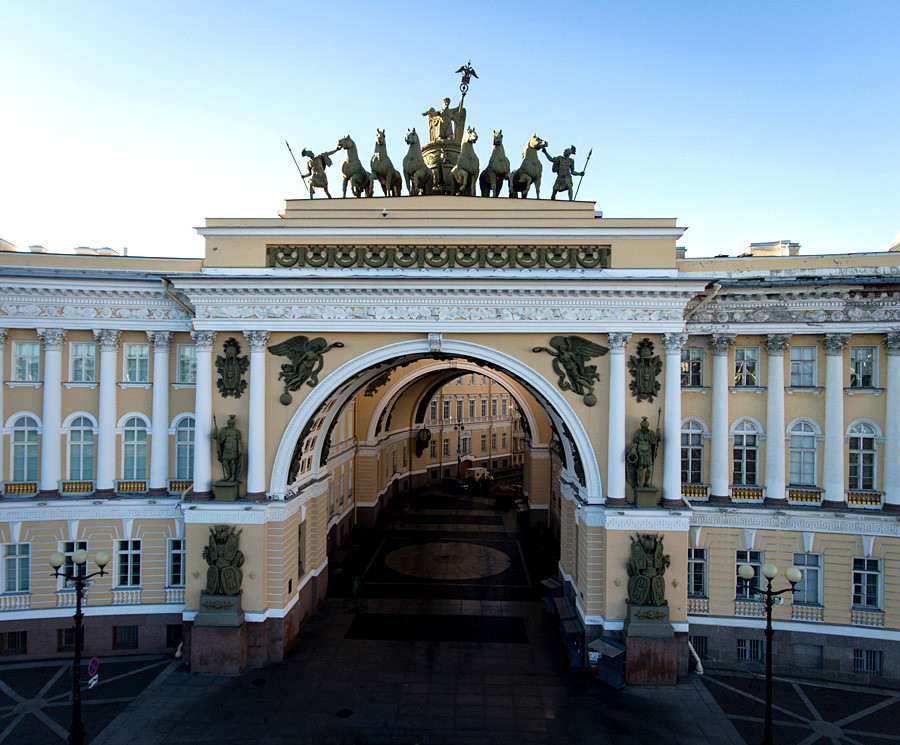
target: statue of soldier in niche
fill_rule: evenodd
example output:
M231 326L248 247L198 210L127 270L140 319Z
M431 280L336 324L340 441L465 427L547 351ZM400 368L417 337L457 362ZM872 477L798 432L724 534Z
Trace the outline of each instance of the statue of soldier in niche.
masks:
M574 169L574 161L570 156L576 153L576 146L571 146L565 149L562 156L553 157L548 154L545 147L541 149L545 156L552 164L552 169L557 175L550 198L554 201L556 193L568 191L569 201L573 201L573 186L572 175L582 176L585 171L579 172Z
M325 168L331 166L332 162L329 156L337 152L338 148L333 150L315 155L310 149L303 149L301 155L308 158L307 162L308 174L300 174L303 178L310 176L309 188L310 200L314 197L315 188L322 188L325 192L328 199L332 198L328 189L327 178L325 172Z
M224 478L223 482L238 483L242 467L244 451L241 434L235 427L236 416L231 414L225 427L219 429L214 423L213 438L216 444L217 457L222 465Z
M628 479L633 487L649 487L651 483L653 468L660 439L660 433L658 429L654 432L649 429L649 423L647 417L642 417L640 428L634 433L632 441L626 456L626 462Z

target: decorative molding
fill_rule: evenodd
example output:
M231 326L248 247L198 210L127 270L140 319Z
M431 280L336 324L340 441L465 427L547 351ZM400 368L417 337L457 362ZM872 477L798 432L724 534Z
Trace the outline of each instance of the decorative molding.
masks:
M21 319L35 323L41 320L65 321L68 328L83 327L93 321L120 321L132 328L140 328L140 323L151 321L185 321L189 319L187 313L158 290L155 282L153 290L143 289L148 287L147 282L140 282L140 287L107 290L99 289L106 281L91 280L90 286L71 287L66 279L62 281L67 283L47 282L37 285L0 287L0 317L5 316L10 319Z
M881 515L864 516L859 514L847 515L841 511L830 515L812 514L782 510L759 510L751 508L741 509L707 507L695 504L695 508L690 517L691 525L710 528L757 529L763 530L856 535L870 534L883 536L900 537L900 522L893 520L887 520Z
M137 520L146 519L172 519L177 521L182 518L178 498L165 498L154 500L158 504L150 504L145 498L135 499L125 499L121 498L113 500L71 499L62 500L50 500L43 502L33 499L23 502L0 502L0 520L5 521L41 522L52 521L82 521L97 520L120 521L124 515Z
M329 246L289 245L269 245L266 250L266 266L270 267L409 268L501 268L602 269L609 268L611 247L596 245L487 245L399 245L395 246L342 244Z
M439 332L433 332L428 334L429 352L440 352L442 344L442 334Z
M688 512L675 512L663 511L658 509L648 510L631 509L624 511L607 508L601 505L592 505L588 504L581 507L579 520L585 525L592 527L603 527L607 530L688 532L691 522L691 518Z

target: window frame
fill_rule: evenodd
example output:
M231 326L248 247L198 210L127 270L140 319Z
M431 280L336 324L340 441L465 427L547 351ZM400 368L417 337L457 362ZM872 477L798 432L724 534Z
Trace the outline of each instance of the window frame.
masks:
M849 491L877 491L878 464L878 444L879 434L878 430L872 423L865 421L858 421L851 424L847 431L847 446L848 457L847 482ZM861 447L864 441L871 441L871 450ZM854 440L859 440L859 446L855 447ZM870 457L868 463L866 456Z
M702 387L703 375L703 366L704 350L699 347L683 347L681 351L681 388L691 388Z
M196 385L196 344L178 344L176 347L176 384L183 385ZM186 362L187 370L184 369Z
M878 345L854 345L850 347L850 355L849 359L850 367L850 371L849 388L873 388L878 386ZM854 359L854 355L863 350L871 350L871 357L868 359ZM860 371L870 362L871 370L867 372Z
M854 557L852 561L851 604L853 608L869 610L881 610L883 585L882 568L882 563L879 558L865 557ZM869 582L874 578L874 598L869 598L873 591Z
M758 599L758 593L752 592L750 588L761 589L761 569L764 562L764 554L762 550L750 549L737 549L735 553L735 575L736 579L735 592L735 599L752 601ZM754 570L754 576L749 582L740 577L737 569L743 564L749 564Z
M186 568L185 539L181 538L170 538L167 542L167 559L166 574L167 588L185 588Z
M39 341L26 341L14 341L12 345L12 360L11 377L13 382L34 383L41 382L41 345ZM25 354L22 350L27 349L37 351L33 354Z
M703 426L698 420L689 419L682 422L680 433L681 484L703 484L703 441L705 432ZM697 442L685 442L685 437L692 438L697 438ZM696 465L696 479L692 478L695 472ZM684 480L687 473L689 480Z
M761 437L761 433L756 423L748 419L739 419L732 428L732 484L736 486L758 486L759 474L759 444ZM749 465L752 460L752 481L748 480ZM754 437L753 445L748 445L746 439L749 435ZM740 481L736 478L738 473L737 464L741 462ZM747 454L753 452L753 458L748 460ZM738 452L742 453L741 458L737 457ZM742 438L739 445L738 437Z
M96 342L69 341L69 382L78 383L96 383ZM80 373L76 373L76 363L80 361L82 369ZM85 362L89 359L89 375L87 372ZM83 354L85 350L90 350L90 354ZM82 353L77 352L82 349Z
M195 441L196 421L193 415L184 415L178 419L173 429L174 455L174 472L176 480L192 480L195 449ZM183 434L189 432L190 440L181 439ZM187 455L183 454L186 449ZM190 422L189 427L186 422Z
M816 606L822 606L822 585L823 554L808 552L796 552L793 556L793 566L802 572L802 579L796 584L791 603ZM809 599L809 589L811 583L814 587L815 599ZM814 556L815 563L809 563Z
M759 387L760 348L757 346L749 346L745 347L735 347L734 352L733 387Z
M137 416L129 416L122 427L121 442L122 476L123 480L134 480L139 481L147 479L148 465L148 448L149 428L146 421ZM132 442L128 438L131 431L135 438ZM144 463L142 469L137 468L142 460ZM132 426L131 422L137 422L140 426ZM139 439L142 432L144 439Z
M94 440L96 429L90 418L83 414L76 414L68 425L66 435L67 472L69 481L88 481L93 480L94 466ZM84 440L73 440L73 433L90 433ZM89 466L85 468L85 450L89 450ZM77 475L73 470L77 464ZM79 425L80 421L86 423ZM76 449L79 454L75 456Z
M814 345L790 345L790 352L789 387L796 388L808 388L817 386L817 374L818 348ZM811 353L811 359L802 359L802 354ZM795 382L796 375L800 382ZM799 357L795 360L795 352ZM808 365L808 369L803 368Z
M41 425L37 417L29 413L23 413L17 416L10 428L10 474L14 483L38 481L40 470L40 439L42 435ZM33 439L16 439L21 435L27 438L29 433L33 433ZM21 468L16 460L22 460ZM16 455L21 451L25 452L20 456ZM26 422L31 422L33 426L29 426ZM20 426L21 421L26 423Z
M687 574L687 596L697 598L708 598L708 555L706 547L688 547ZM697 592L698 580L699 578L699 590Z
M74 541L62 541L59 545L59 552L63 554L64 560L61 570L61 574L74 575L77 568L78 576L86 576L87 572L87 563L80 565L75 564L72 557L75 551L80 550L88 551L88 540L76 540ZM71 592L75 592L75 584L61 575L57 580L57 592L66 591Z
M116 562L116 588L141 588L141 539L118 539L117 543Z
M788 443L788 466L787 473L789 486L803 486L808 487L817 485L818 463L818 433L816 427L810 422L802 419L791 423L787 431ZM795 446L795 438L811 439L812 446ZM807 470L810 474L808 478L805 473Z
M3 546L3 563L2 567L3 575L2 594L30 594L30 572L31 558L30 543L8 543ZM10 586L11 578L14 586Z
M127 383L146 384L150 382L150 343L132 343L123 343L123 382Z

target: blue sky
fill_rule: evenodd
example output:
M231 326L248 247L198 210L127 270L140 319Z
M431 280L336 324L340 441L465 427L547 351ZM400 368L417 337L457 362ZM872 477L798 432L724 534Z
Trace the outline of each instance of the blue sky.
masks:
M507 152L514 162L533 131L549 142L551 155L574 143L578 168L591 148L594 152L580 194L610 217L676 217L688 230L681 242L692 256L741 253L750 242L790 239L802 244L804 254L885 250L900 228L900 65L897 55L900 2L649 2L468 3L140 2L85 2L2 2L3 62L0 66L0 236L22 248L35 243L60 252L80 245L107 246L141 255L200 256L203 243L193 230L207 217L270 217L283 207L283 200L307 195L285 146L329 150L340 136L351 134L365 163L373 151L375 127L386 129L390 158L401 168L407 127L428 132L422 112L446 95L458 101L458 67L470 58L478 74L466 99L468 121L481 135L475 151L487 163L491 130L502 128ZM332 194L340 193L338 160L329 175Z

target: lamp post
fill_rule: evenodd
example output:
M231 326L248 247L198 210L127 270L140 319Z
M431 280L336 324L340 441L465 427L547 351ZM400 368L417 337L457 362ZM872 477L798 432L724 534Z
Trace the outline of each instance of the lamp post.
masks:
M802 572L793 566L784 571L785 578L790 582L790 587L779 590L772 590L772 581L777 575L779 570L774 564L766 563L761 568L761 572L766 580L766 589L761 589L750 584L755 575L755 571L750 564L741 564L738 569L738 574L746 583L749 591L763 596L766 610L766 689L763 745L773 745L773 734L772 701L773 697L772 684L773 673L772 668L773 639L772 612L775 598L789 592L793 594L796 590L796 584L802 580Z
M74 615L74 654L72 676L72 701L73 709L72 720L67 741L70 745L84 745L85 731L81 715L80 671L82 640L82 603L86 582L96 576L102 576L106 574L104 570L110 559L110 555L104 551L98 552L94 560L100 570L89 574L82 572L88 558L87 550L79 549L72 554L73 570L69 572L62 570L65 560L65 555L59 552L53 553L48 561L55 571L55 576L74 583L76 595L76 611Z
M463 424L457 424L452 428L458 432L457 462L457 479L461 478L461 443L463 434L466 428Z

